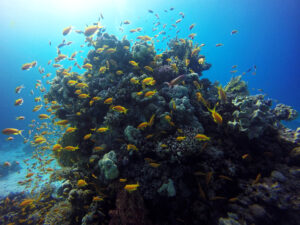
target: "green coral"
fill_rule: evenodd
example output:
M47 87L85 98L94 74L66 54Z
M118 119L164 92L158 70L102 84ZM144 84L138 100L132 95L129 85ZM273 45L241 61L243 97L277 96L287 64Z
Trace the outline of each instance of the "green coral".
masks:
M101 173L103 178L107 180L111 180L116 178L119 176L119 172L118 168L116 164L117 160L116 157L116 153L113 151L108 152L110 153L105 154L101 160L99 160L98 164L100 169L100 173Z
M165 194L169 197L174 197L176 194L176 192L173 180L172 179L168 179L168 183L165 183L158 189L158 193Z

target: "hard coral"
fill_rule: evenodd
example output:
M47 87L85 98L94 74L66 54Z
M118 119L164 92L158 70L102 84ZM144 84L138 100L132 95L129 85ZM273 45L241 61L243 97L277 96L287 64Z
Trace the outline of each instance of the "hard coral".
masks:
M119 191L117 195L116 202L116 209L109 212L110 216L112 217L109 223L109 225L134 225L132 224L141 225L149 225L151 224L147 217L147 213L144 204L143 197L138 193L140 192L136 191L131 193L129 193L124 189Z

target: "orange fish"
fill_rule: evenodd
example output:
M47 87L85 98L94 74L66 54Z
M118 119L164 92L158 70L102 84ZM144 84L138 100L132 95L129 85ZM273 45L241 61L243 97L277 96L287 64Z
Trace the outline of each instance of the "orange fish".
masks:
M22 105L24 101L21 97L20 99L15 100L15 101L14 105L17 106Z
M3 129L2 132L3 134L8 135L18 135L18 134L22 135L22 131L24 130L20 130L13 128L5 128L7 129Z
M219 113L215 111L216 107L215 105L213 109L207 108L211 113L212 116L214 120L214 122L220 125L222 125L222 121L223 121L222 117Z

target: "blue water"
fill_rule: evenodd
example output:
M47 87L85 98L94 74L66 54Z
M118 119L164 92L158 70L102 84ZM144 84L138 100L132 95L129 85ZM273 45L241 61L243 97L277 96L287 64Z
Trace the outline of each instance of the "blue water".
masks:
M56 58L56 47L64 38L74 44L62 48L62 53L69 55L81 49L85 52L77 55L77 60L81 66L83 59L88 52L89 47L79 48L84 42L83 35L75 34L74 29L83 30L85 26L96 22L101 12L105 19L100 21L106 28L107 32L114 34L121 39L126 34L128 39L135 39L139 34L132 34L127 31L139 27L143 28L141 34L153 36L162 30L162 24L167 24L166 31L170 38L176 37L175 29L169 30L177 19L181 18L178 12L183 12L186 17L177 25L180 30L178 38L186 38L191 33L188 28L193 23L197 23L192 32L197 34L194 41L205 44L200 53L206 56L206 61L212 64L211 69L204 72L203 76L213 81L219 81L224 85L234 76L230 73L232 65L238 65L238 74L257 65L257 75L246 74L244 78L248 83L251 94L260 93L257 89L261 89L269 97L291 106L300 112L300 98L299 87L300 81L299 72L300 44L300 16L299 12L300 4L299 0L289 0L285 1L275 0L243 0L187 0L168 1L154 0L150 1L132 0L88 1L18 0L0 1L0 31L0 59L1 63L0 72L1 77L0 88L1 103L0 112L0 119L1 129L12 127L28 131L28 124L33 119L37 119L37 115L42 112L33 113L32 109L36 104L32 99L43 94L34 88L36 80L42 80L42 75L38 72L37 67L41 66L45 69L45 73L52 73L51 79L55 74L55 69L47 64L48 60ZM34 61L38 61L38 66L30 71L22 71L21 67L24 63ZM161 24L156 32L151 31L157 20L154 13L159 13ZM74 27L72 32L67 36L63 38L62 29L70 25ZM13 102L21 96L24 100L24 105L15 107ZM125 20L131 21L131 25L123 25L124 32L120 32L119 28L120 22ZM14 92L15 87L23 84L25 87L19 95ZM156 48L166 48L167 40L156 44ZM25 121L16 121L16 116L26 116ZM75 63L64 61L65 68ZM0 143L6 142L5 136L1 135ZM22 142L21 137L16 137L15 143ZM234 35L229 34L235 29L239 31ZM218 43L224 43L222 47L214 47ZM147 12L148 9L154 10L153 14ZM34 89L34 97L29 93ZM174 11L169 11L170 7L174 7ZM165 8L169 12L164 12Z
M21 64L37 60L39 66L43 67L54 76L54 68L47 66L48 60L56 56L56 46L63 40L62 29L70 25L78 29L83 29L85 25L96 22L101 11L104 17L102 24L106 27L108 32L116 34L120 38L126 34L130 40L134 38L139 34L130 34L127 30L142 26L144 32L152 36L157 33L151 31L153 23L157 21L154 13L159 13L161 24L167 23L166 34L175 37L175 30L169 31L170 25L180 18L179 12L183 12L186 16L178 26L180 30L179 37L186 38L189 33L188 27L193 23L197 23L192 32L197 33L194 41L206 44L201 53L205 55L208 62L213 63L211 69L204 72L204 76L213 81L217 80L224 84L229 81L232 76L230 72L232 65L237 65L240 73L255 65L257 66L257 75L248 74L243 78L248 82L251 93L259 93L256 89L262 89L267 96L300 110L300 102L298 65L300 56L300 29L299 1L295 0L282 1L278 0L247 0L243 1L235 0L217 0L161 1L157 0L147 1L116 1L62 1L14 0L0 2L1 11L0 16L1 21L0 26L1 33L0 40L1 49L0 54L1 65L0 72L1 76L0 91L1 98L0 119L1 128L9 127L26 128L29 120L36 118L36 113L31 113L34 105L33 98L29 93L32 88L35 92L35 96L39 95L34 88L35 82L42 78L36 68L29 71L21 71ZM79 49L79 45L83 44L83 36L73 32L66 37L66 41L73 41L73 45L62 48L62 52L68 55ZM126 27L122 34L119 30L119 23L125 20L130 20L131 24ZM14 88L22 83L26 87L18 97L14 92ZM15 99L20 96L24 98L24 105L17 107L13 105ZM27 116L25 121L16 121L15 117L21 115ZM216 48L215 43L225 43L222 47ZM238 29L238 33L234 35L229 34L234 29ZM166 41L157 45L159 47L165 47ZM88 52L88 48L84 48L83 57ZM148 13L147 9L152 9L154 14ZM174 7L174 11L170 11L169 7ZM47 43L51 40L52 46ZM163 9L168 9L167 14Z

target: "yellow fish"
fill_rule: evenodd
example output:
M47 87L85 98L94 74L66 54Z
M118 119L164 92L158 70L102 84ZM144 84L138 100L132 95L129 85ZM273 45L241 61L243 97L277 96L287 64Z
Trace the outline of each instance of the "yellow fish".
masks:
M150 98L154 96L157 92L156 90L152 91L149 91L145 93L144 97Z
M139 80L135 77L134 77L130 79L130 82L133 84L139 84Z
M198 134L195 136L195 140L196 139L199 141L209 141L210 139L210 138L203 134Z
M185 136L179 136L175 139L178 141L182 141L187 137Z
M138 67L138 63L134 61L129 61L129 65L130 64L135 67Z
M123 188L129 192L131 192L137 190L138 187L140 186L138 182L137 184L128 184Z
M89 94L79 94L78 97L82 99L84 99L90 97Z
M79 147L77 146L68 146L64 147L65 150L70 151L74 151L79 149Z
M126 114L128 110L128 109L125 108L125 107L118 105L117 106L113 106L112 109L112 110L122 113Z
M109 128L107 127L101 127L97 129L96 132L99 133L103 133L109 130Z
M82 179L80 179L79 181L78 179L77 186L79 187L83 187L88 185L86 181Z
M122 70L117 70L116 73L117 75L121 75L124 74Z
M128 152L130 150L136 150L137 152L138 148L134 145L132 144L128 144L127 147Z
M143 67L148 71L150 72L154 72L153 71L152 67L148 66Z

